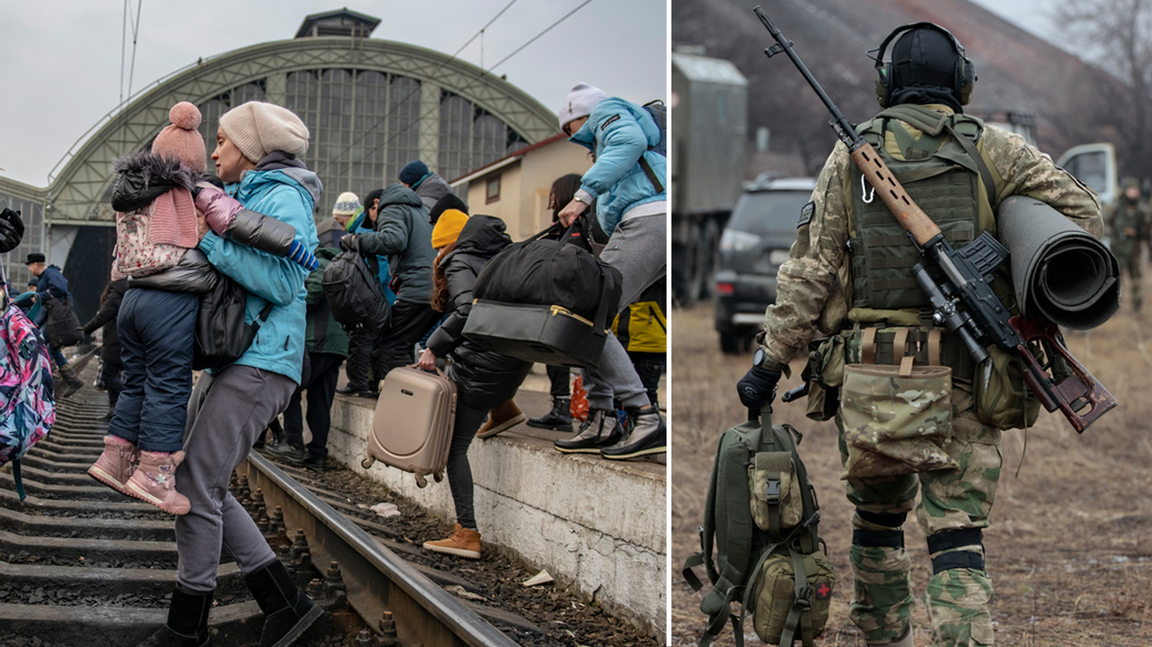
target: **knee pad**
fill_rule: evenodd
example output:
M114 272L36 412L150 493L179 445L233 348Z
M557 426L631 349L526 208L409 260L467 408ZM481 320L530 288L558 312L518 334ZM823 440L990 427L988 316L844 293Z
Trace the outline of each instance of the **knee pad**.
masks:
M927 538L929 553L936 556L932 558L933 576L948 569L970 569L985 571L985 562L981 528L967 528L969 529L946 530L932 535ZM963 550L970 547L976 547L979 551Z
M893 514L887 513L875 513L857 509L856 513L860 519L867 523L891 528L886 530L864 529L855 529L853 533L852 544L857 546L870 547L904 548L903 532L900 528L907 517L907 512Z

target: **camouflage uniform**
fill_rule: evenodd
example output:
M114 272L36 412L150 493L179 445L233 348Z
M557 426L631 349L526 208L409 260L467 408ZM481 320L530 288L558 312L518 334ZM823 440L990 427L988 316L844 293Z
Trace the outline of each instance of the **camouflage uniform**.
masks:
M951 392L952 432L939 446L959 468L907 474L846 479L847 497L856 507L851 555L855 581L850 616L871 645L899 641L909 626L913 601L909 581L910 560L903 546L901 526L908 512L916 507L918 523L928 537L935 570L926 595L937 645L993 645L989 606L992 596L992 584L984 568L980 529L987 527L1001 469L1000 430L979 422L974 415L971 380L958 375ZM852 163L845 145L838 142L818 178L811 208L806 208L788 259L779 269L777 302L767 309L760 341L769 359L785 365L819 333L834 335L857 323L849 317L850 297L843 286L850 286L848 244L849 211L853 208L850 190L861 191L850 183ZM992 206L1011 195L1022 194L1044 201L1097 238L1102 232L1099 203L1094 193L1017 135L986 125L978 143L996 183ZM848 456L842 421L837 414L843 458ZM930 109L951 113L948 107L933 105ZM911 327L919 323L889 322Z
M1141 281L1143 260L1143 246L1149 243L1149 215L1147 205L1138 198L1134 201L1122 193L1116 204L1112 206L1106 219L1109 234L1110 246L1122 270L1126 272L1130 283L1129 290L1135 310L1139 312L1142 306ZM1133 185L1126 183L1126 188Z

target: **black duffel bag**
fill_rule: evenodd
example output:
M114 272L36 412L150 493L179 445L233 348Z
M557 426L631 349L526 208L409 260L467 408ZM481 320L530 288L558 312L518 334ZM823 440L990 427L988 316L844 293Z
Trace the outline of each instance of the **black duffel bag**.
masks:
M597 367L609 327L621 297L622 283L620 272L592 254L587 222L582 217L566 229L556 224L524 241L510 245L489 261L473 285L474 303L463 331L465 337L492 351L522 360L569 367ZM558 235L558 240L544 239L549 235Z
M269 301L252 324L245 322L245 309L248 296L247 289L227 275L217 271L217 281L214 288L200 296L199 307L195 324L195 340L193 360L193 370L221 368L233 363L247 351L273 306Z
M72 307L72 299L69 295L65 300L53 297L45 298L42 307L47 309L43 327L43 333L48 342L54 347L61 348L79 344L84 338L84 333L81 325Z

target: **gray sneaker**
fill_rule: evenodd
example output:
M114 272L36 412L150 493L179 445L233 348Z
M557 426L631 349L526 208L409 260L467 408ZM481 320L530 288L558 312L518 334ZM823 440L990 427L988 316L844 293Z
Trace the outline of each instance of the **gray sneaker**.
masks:
M636 410L628 410L627 414L632 421L632 431L627 438L616 444L603 448L600 452L605 459L623 460L651 454L665 453L667 432L665 419L654 406L651 410L642 411Z
M615 410L590 409L586 420L582 422L576 435L570 438L555 441L554 446L560 451L566 453L599 453L601 448L610 446L619 441L623 436Z

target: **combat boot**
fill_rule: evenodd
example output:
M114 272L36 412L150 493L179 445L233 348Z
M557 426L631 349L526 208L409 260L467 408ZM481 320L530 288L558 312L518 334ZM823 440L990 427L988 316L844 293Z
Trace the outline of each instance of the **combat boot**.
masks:
M572 431L571 400L567 397L558 397L553 399L553 408L548 413L541 417L529 418L526 424L535 428L550 429L562 431Z
M900 639L896 641L888 643L867 643L868 647L914 647L913 634L911 626L906 629L904 636Z

